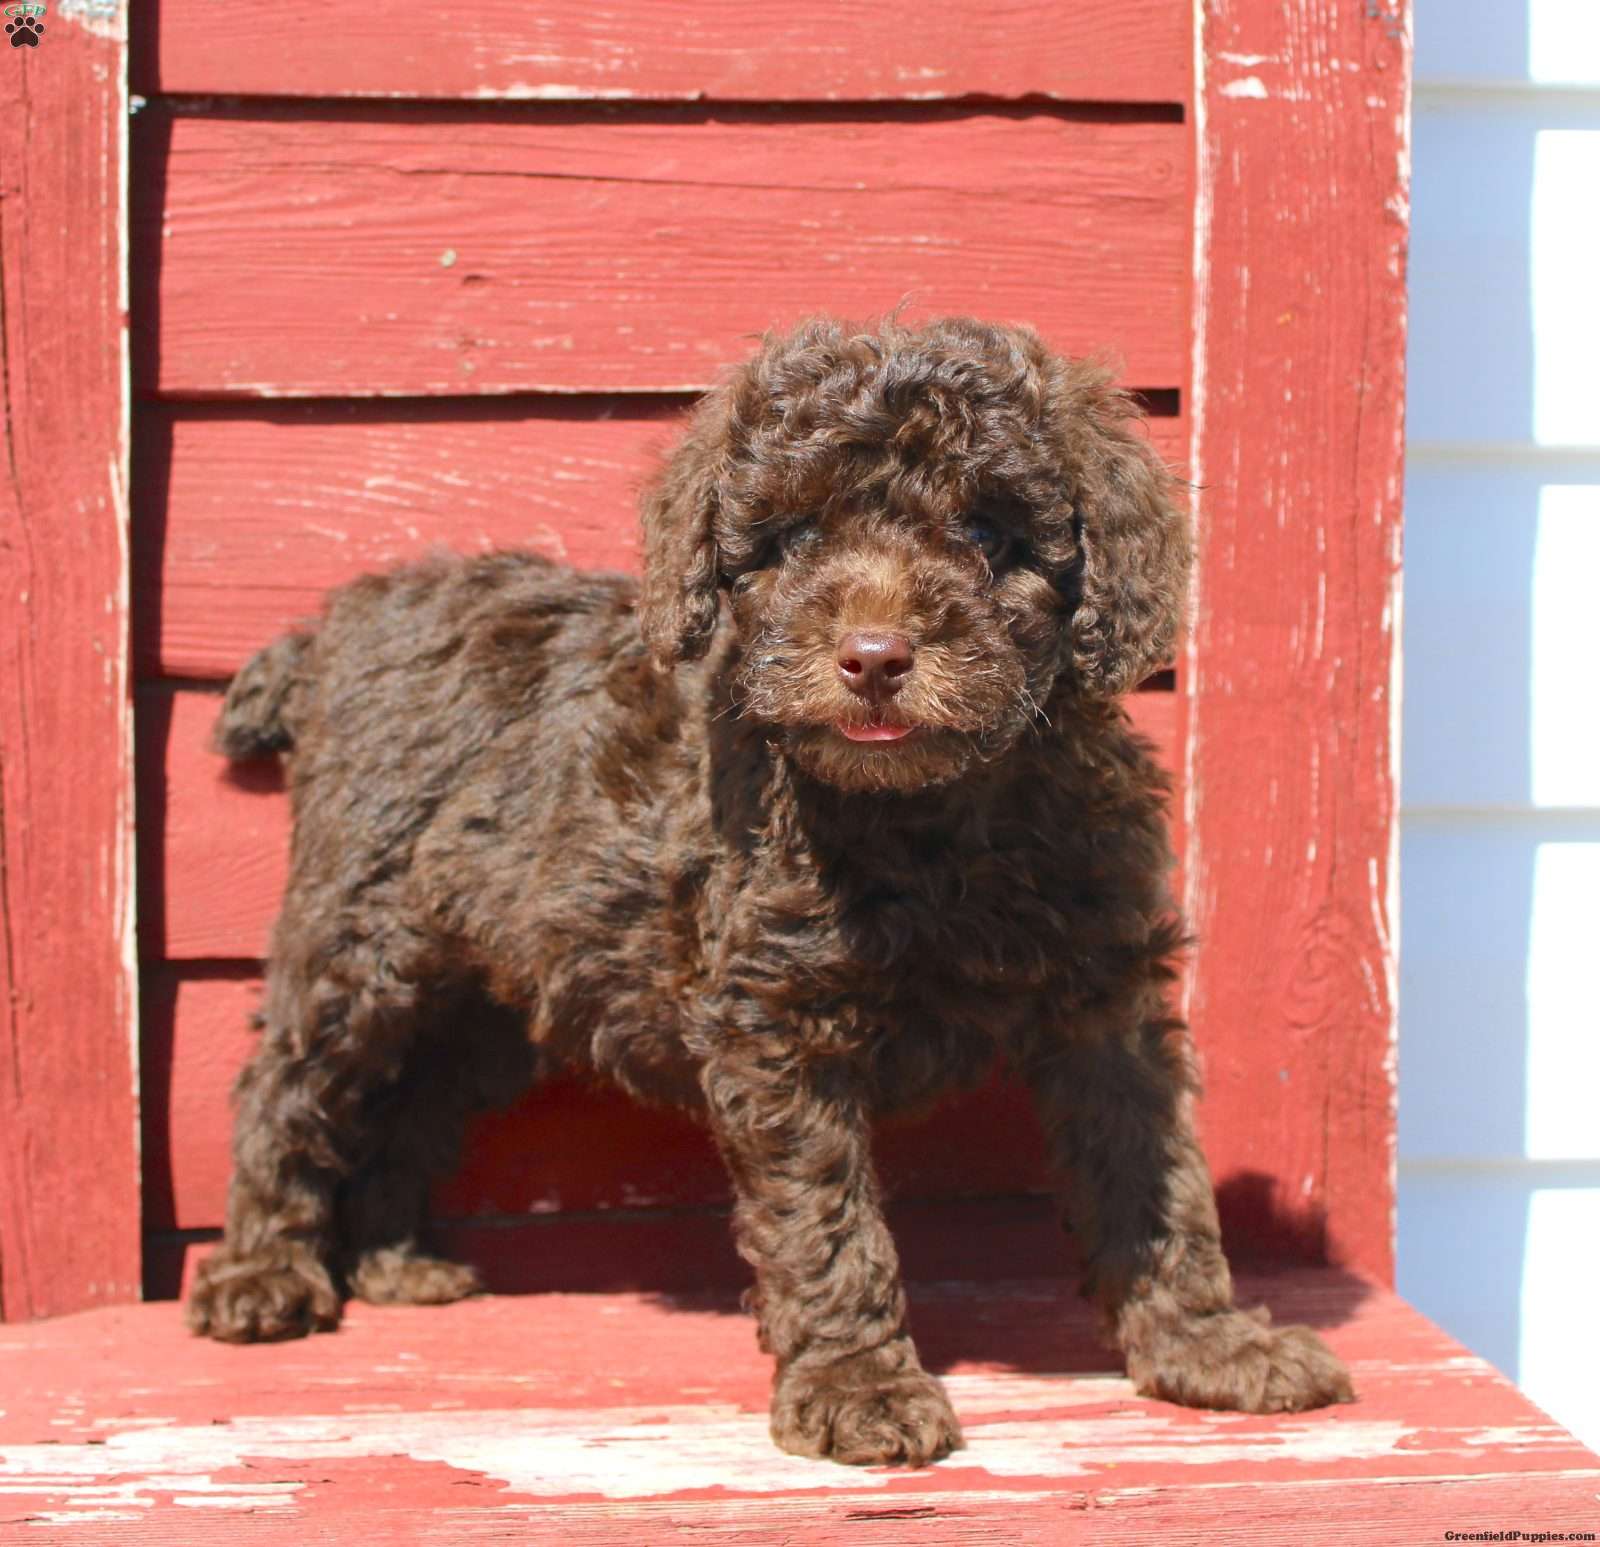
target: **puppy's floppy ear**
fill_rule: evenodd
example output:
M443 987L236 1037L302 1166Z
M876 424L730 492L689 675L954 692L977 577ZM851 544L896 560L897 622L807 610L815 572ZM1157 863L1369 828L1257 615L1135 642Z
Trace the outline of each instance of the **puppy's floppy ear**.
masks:
M1176 483L1144 439L1127 422L1136 416L1129 400L1097 383L1085 405L1087 436L1082 452L1076 510L1081 556L1078 596L1071 629L1071 651L1076 678L1086 695L1107 699L1127 691L1169 658L1184 618L1192 554L1188 518L1175 503Z
M726 438L722 392L713 392L701 403L687 436L673 452L641 501L644 572L638 613L642 636L654 659L664 667L702 657L708 648L718 620L718 556L712 525L718 506L718 481Z

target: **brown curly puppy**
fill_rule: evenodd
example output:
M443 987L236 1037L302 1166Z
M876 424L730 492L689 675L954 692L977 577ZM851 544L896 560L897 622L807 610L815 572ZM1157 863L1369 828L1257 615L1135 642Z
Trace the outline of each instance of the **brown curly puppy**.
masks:
M358 581L335 594L319 627L269 646L232 683L217 734L230 757L290 751L295 825L292 876L271 951L261 1051L242 1077L226 1241L202 1267L189 1312L195 1330L232 1341L284 1337L335 1325L344 1292L377 1301L445 1301L473 1290L473 1274L417 1250L428 1180L449 1163L465 1113L530 1078L536 1055L594 1068L645 1099L680 1101L703 1112L727 1161L763 1345L776 1357L773 1436L788 1451L858 1463L931 1461L962 1443L946 1396L919 1364L869 1154L871 1116L973 1081L1001 1054L1029 1081L1059 1169L1063 1211L1084 1244L1090 1292L1140 1391L1188 1404L1271 1412L1349 1398L1348 1376L1310 1331L1234 1309L1207 1168L1191 1130L1188 1044L1168 1002L1182 929L1168 892L1163 778L1114 699L1167 657L1180 621L1191 551L1168 479L1100 368L1055 358L1033 334L960 319L857 331L823 320L773 339L704 404L644 505L645 580L577 574L520 554L437 562Z

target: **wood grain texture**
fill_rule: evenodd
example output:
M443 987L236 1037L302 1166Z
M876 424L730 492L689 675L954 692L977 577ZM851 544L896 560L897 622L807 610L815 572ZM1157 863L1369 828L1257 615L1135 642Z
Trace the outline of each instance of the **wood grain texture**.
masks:
M228 1508L188 1511L182 1521L185 1547L302 1546L307 1520L328 1521L333 1541L356 1534L382 1547L466 1547L478 1543L557 1543L564 1547L656 1547L662 1543L700 1543L713 1536L719 1547L841 1547L867 1540L879 1547L1012 1547L1019 1542L1064 1547L1169 1547L1170 1543L1289 1540L1311 1547L1344 1547L1353 1540L1409 1543L1443 1539L1446 1528L1488 1534L1504 1518L1538 1519L1555 1532L1577 1532L1593 1521L1593 1479L1587 1473L1343 1482L1279 1483L1264 1491L1246 1483L1206 1491L1198 1478L1180 1474L1165 1488L1042 1489L1030 1497L1001 1489L938 1493L898 1490L889 1499L867 1492L820 1491L773 1499L596 1502L589 1500L532 1505L463 1504L463 1492L486 1487L477 1479L393 1455L341 1465L318 1461L272 1468L273 1475L316 1492L288 1521ZM167 1547L170 1514L164 1510L119 1521L118 1543ZM605 1426L582 1433L590 1444L614 1445L615 1434ZM51 1542L82 1540L68 1525ZM87 1517L87 1508L63 1513L69 1520Z
M134 585L136 665L142 676L225 678L266 642L319 610L324 591L367 571L418 557L437 545L466 551L523 546L585 567L633 568L637 490L677 431L682 400L633 397L568 400L511 399L473 403L299 404L223 409L157 404L140 411L136 441ZM1187 425L1175 415L1147 420L1151 443L1175 465L1187 455Z
M1360 1401L1318 1413L1260 1416L1192 1411L1137 1397L1095 1342L1089 1309L1062 1280L911 1285L911 1311L926 1364L941 1374L966 1427L967 1449L924 1471L834 1467L781 1455L767 1437L768 1362L732 1295L559 1295L482 1299L440 1309L354 1307L338 1334L288 1344L231 1347L189 1337L173 1304L112 1309L0 1333L0 1364L13 1378L0 1426L0 1523L28 1521L27 1540L272 1544L675 1541L926 1544L1439 1541L1446 1531L1592 1529L1600 1460L1530 1405L1509 1383L1393 1297L1358 1277L1326 1271L1241 1278L1241 1297L1319 1327L1352 1369Z
M1187 130L1178 122L1107 121L1041 109L926 107L877 118L846 110L488 111L468 117L420 108L380 116L168 116L153 108L136 118L135 321L144 386L177 396L360 396L702 389L764 329L822 311L848 316L881 314L909 297L917 315L958 312L1033 323L1068 352L1120 351L1126 380L1143 387L1177 387L1186 375Z
M230 767L209 750L210 729L221 699L211 693L151 685L139 693L140 952L147 959L252 959L263 956L287 872L289 811L275 763ZM1167 767L1175 766L1176 707L1173 693L1148 692L1129 699L1135 723L1151 738Z
M0 388L5 453L0 461L0 1315L11 1320L129 1299L139 1293L139 1225L132 916L132 781L127 622L127 476L122 149L127 114L121 87L125 45L122 7L97 7L94 23L52 11L43 45L7 52L0 74Z
M485 0L435 15L389 0L334 6L291 0L266 9L250 0L163 0L144 11L135 54L134 89L143 92L496 99L895 101L978 95L1095 101L1183 101L1188 88L1189 10L1177 0L1079 0L1042 6L1025 0L881 0L878 4L796 7L777 0L690 4L643 0L560 0L531 7L520 0Z
M1329 0L1288 8L1260 0L1206 6L1200 124L1195 376L1191 394L1199 499L1200 573L1197 619L1182 677L1187 714L1190 912L1200 940L1190 1008L1205 1062L1204 1136L1221 1180L1281 1222L1286 1239L1387 1280L1394 1270L1396 709L1408 152L1409 6Z

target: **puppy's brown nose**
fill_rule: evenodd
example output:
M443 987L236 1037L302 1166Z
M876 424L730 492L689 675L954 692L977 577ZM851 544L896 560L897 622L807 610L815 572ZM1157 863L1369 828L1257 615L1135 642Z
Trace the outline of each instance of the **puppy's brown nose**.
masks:
M882 704L896 693L914 666L914 651L910 641L899 633L876 630L856 630L846 634L839 640L836 652L837 668L841 679L851 691L875 704Z

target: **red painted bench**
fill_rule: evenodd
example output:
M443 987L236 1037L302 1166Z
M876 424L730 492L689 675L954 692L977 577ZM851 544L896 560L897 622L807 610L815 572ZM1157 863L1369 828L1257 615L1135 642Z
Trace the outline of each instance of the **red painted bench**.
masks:
M1352 1369L1360 1400L1333 1410L1283 1417L1204 1413L1138 1398L1090 1338L1085 1310L1059 1279L913 1285L913 1319L926 1360L944 1376L964 1424L968 1448L924 1471L847 1468L783 1455L766 1436L767 1363L731 1296L550 1295L476 1300L442 1310L356 1308L339 1334L290 1345L231 1347L188 1339L171 1304L106 1309L0 1332L0 1533L7 1541L226 1544L554 1542L946 1543L1431 1542L1450 1530L1593 1531L1600 1520L1600 1463L1503 1380L1381 1288L1330 1269L1245 1278L1240 1288L1322 1328Z

